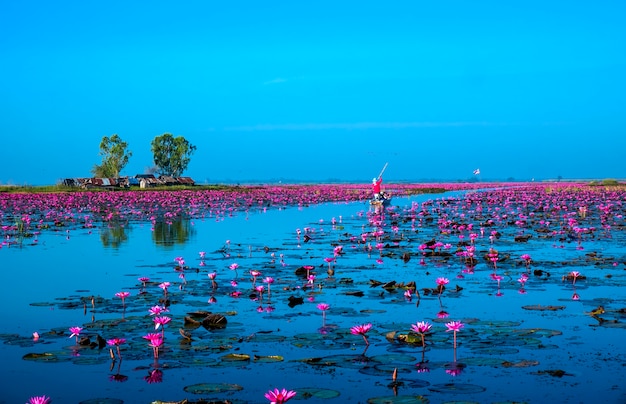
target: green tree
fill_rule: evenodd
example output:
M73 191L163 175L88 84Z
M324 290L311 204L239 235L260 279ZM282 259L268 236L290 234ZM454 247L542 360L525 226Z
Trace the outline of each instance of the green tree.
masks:
M100 144L100 154L102 157L101 165L95 164L91 172L97 177L104 178L117 178L122 170L127 164L133 153L128 149L128 144L124 141L116 134L115 134L110 137L106 136L103 137Z
M165 134L155 137L151 143L151 148L154 158L154 163L157 168L159 174L177 177L181 175L187 168L190 161L190 157L196 149L196 146L192 145L183 136L174 137L172 134L166 133Z

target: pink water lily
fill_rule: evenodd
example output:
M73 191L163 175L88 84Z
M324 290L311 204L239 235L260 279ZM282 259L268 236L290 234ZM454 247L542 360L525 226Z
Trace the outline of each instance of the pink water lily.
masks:
M421 338L422 346L423 350L422 351L422 363L424 359L425 341L425 335L430 332L432 326L429 322L421 321L411 325L411 331L420 334Z
M129 295L130 297L130 292L124 291L119 292L115 293L115 296L121 299L122 301L123 306L125 306L125 300Z
M149 346L153 348L153 355L156 360L159 356L159 349L163 346L164 342L164 340L162 334L156 333L150 333L144 336L143 337L143 338L148 340L149 342Z
M126 343L126 339L122 338L115 338L107 340L107 344L111 346L115 346L117 351L117 355L120 360L121 360L121 356L120 345Z
M167 294L168 292L168 288L170 287L171 283L169 282L163 282L158 285L164 292L164 294Z
M265 392L265 397L273 404L283 404L298 394L294 391L284 389L280 390L276 388L273 390L269 390L266 394Z
M161 314L170 311L164 306L156 305L148 309L150 315L152 316L154 315L158 316Z
M69 330L71 333L72 334L68 337L70 338L75 337L76 339L76 343L78 343L78 338L81 332L84 328L80 327L70 327Z
M158 330L159 327L163 327L171 321L171 318L166 316L158 316L160 317L155 317L154 316L153 321L155 325L155 330Z
M463 322L457 321L453 321L445 324L447 328L446 332L452 331L453 332L453 336L454 358L455 363L456 361L456 356L457 340L456 335L457 337L457 332L461 330L464 326Z
M366 336L366 335L370 330L372 328L372 324L370 323L365 323L367 324L357 325L350 328L350 332L354 335L361 335L363 338L367 346L369 346L369 342Z
M445 284L446 286L449 282L449 279L444 277L440 277L436 279L436 282L438 286L438 293L440 297L442 293L445 288Z
M44 395L45 396L36 396L30 397L29 402L26 404L48 404L52 403L51 398Z

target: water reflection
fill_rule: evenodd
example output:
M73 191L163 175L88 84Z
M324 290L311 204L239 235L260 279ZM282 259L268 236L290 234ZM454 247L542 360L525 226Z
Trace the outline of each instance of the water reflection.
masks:
M179 245L183 245L194 237L196 233L195 229L189 218L178 217L173 219L167 219L163 218L157 219L153 222L153 227L152 238L156 245L159 246L169 248Z
M109 222L105 222L102 227L100 233L100 238L102 245L106 248L112 248L116 249L120 247L123 243L127 242L129 237L127 233L127 229L130 232L131 229L127 221L113 221Z

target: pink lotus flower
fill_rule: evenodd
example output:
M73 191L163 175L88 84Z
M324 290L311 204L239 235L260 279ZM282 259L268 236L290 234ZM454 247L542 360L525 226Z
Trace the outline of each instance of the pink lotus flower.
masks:
M150 315L152 316L153 315L159 316L161 314L165 312L166 312L170 311L164 306L155 305L148 310Z
M150 333L142 337L148 340L149 342L149 346L153 348L153 355L155 359L159 357L159 348L163 345L164 341L162 335L157 333Z
M238 274L237 269L239 268L239 264L235 263L232 263L229 267L229 269L235 271L235 278L239 277L238 276Z
M412 299L412 291L410 289L406 289L404 293L405 294L403 294L406 300L410 302Z
M122 338L115 338L107 340L107 344L111 346L116 346L118 358L119 357L121 361L121 358L120 345L124 344L126 341L126 339Z
M159 316L161 317L157 317L153 318L153 322L155 323L155 330L156 330L161 326L163 326L167 324L171 321L171 318L166 316Z
M29 403L26 404L49 404L52 402L50 398L44 395L45 396L34 396L29 399Z
M122 301L123 306L125 306L125 298L129 296L130 296L130 292L124 291L119 292L115 293L115 296L120 298Z
M323 312L324 312L330 308L330 305L326 303L319 303L317 306L317 308Z
M445 324L447 328L446 332L453 331L454 336L453 336L454 358L455 363L456 361L456 347L457 349L456 333L461 330L464 326L465 325L461 322L457 321L453 321Z
M82 327L70 327L69 330L71 333L72 334L68 337L70 338L75 337L76 339L77 344L78 342L78 338L80 334L83 329Z
M263 282L267 284L268 293L268 297L271 293L271 284L275 283L274 282L274 278L268 276L263 279Z
M170 282L162 282L162 283L158 285L164 292L166 295L168 291L168 289L170 286L171 285Z
M425 348L425 334L429 333L432 327L430 323L422 321L411 325L411 329L412 331L420 334L421 335L422 343L422 347Z
M366 336L367 332L369 332L372 327L372 323L366 323L368 324L359 325L351 327L350 330L353 335L361 335L366 343L369 347L369 342Z
M444 277L440 277L436 279L436 282L438 286L439 295L441 295L446 285L449 283L449 279Z
M281 390L275 389L273 390L269 390L266 394L265 392L265 397L273 404L281 404L285 403L296 395L297 393L294 391L283 389Z

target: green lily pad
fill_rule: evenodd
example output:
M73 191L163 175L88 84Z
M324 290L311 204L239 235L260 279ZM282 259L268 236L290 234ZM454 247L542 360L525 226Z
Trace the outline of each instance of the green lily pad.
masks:
M370 398L367 401L368 404L417 404L421 403L426 404L430 402L428 398L421 396L408 396L386 396Z
M471 357L469 358L463 358L463 363L468 365L477 366L487 366L498 367L502 365L505 361L504 359L496 357Z
M90 399L83 401L82 401L78 404L123 404L124 402L123 400L112 398L92 398L94 399Z
M386 364L390 364L400 362L416 362L416 357L411 355L400 353L395 354L390 354L376 355L371 357L372 360Z
M251 359L250 355L246 354L238 354L233 353L222 356L221 359L223 361L248 361Z
M193 394L203 394L218 393L239 391L244 390L242 386L236 384L222 383L201 383L187 386L182 389L186 392Z
M22 357L23 360L39 362L44 363L50 363L67 362L72 360L69 353L63 352L51 353L53 352L47 352L43 353L31 353L27 354Z
M335 390L319 388L310 387L308 388L299 388L293 389L298 394L292 399L297 400L306 400L311 398L324 399L332 399L340 396L340 392Z
M264 356L254 355L254 361L259 363L272 362L280 362L284 361L284 357L279 355L274 355Z

